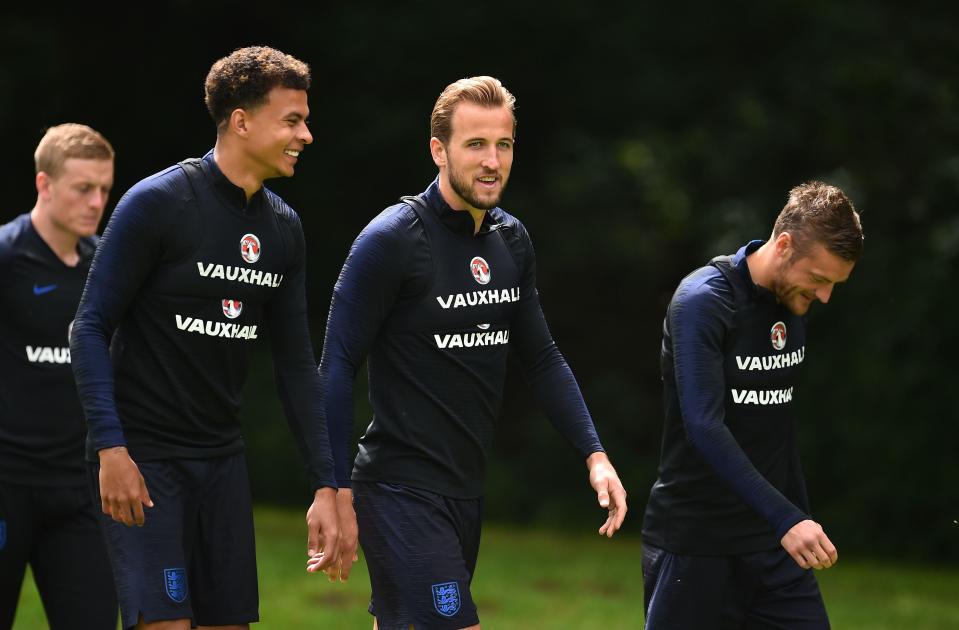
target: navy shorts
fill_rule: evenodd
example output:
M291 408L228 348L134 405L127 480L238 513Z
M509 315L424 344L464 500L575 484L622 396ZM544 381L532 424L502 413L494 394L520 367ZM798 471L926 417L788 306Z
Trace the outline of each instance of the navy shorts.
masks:
M411 624L418 628L441 629L459 629L479 623L470 588L479 549L482 514L482 498L461 500L406 486L368 482L353 482L353 494L359 529L359 537L370 575L372 594L369 610L376 618L379 630L407 630Z
M243 453L211 459L185 459L137 462L155 507L145 509L145 525L128 527L100 513L117 588L123 627L133 627L141 616L145 622L190 618L193 625L230 625L258 622L258 598L252 506L246 465ZM98 464L90 465L96 500L99 505Z
M44 607L49 627L54 630L80 628L95 630L115 630L117 618L117 601L103 537L97 519L98 506L95 510L86 484L74 487L25 486L3 482L0 486L0 628L12 627L26 568L29 563Z
M644 544L642 562L647 630L828 630L830 626L821 594L812 570L800 568L783 549L733 556L689 556L676 554Z

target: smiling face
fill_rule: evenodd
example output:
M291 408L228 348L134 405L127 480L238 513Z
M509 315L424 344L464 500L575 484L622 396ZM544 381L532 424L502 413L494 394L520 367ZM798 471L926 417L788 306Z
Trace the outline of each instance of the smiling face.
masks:
M249 110L243 110L243 124L246 135L245 151L258 179L263 180L278 177L291 177L300 152L314 140L306 124L309 113L306 91L275 86L269 93L265 103Z
M498 205L508 180L513 160L514 130L514 119L511 111L505 106L488 108L469 102L462 102L457 105L452 117L452 132L448 142L444 143L435 137L430 140L432 156L440 171L440 186L448 203L453 209L488 210Z
M820 244L812 243L808 252L797 255L788 233L782 233L776 238L775 249L777 257L776 273L771 284L771 289L779 301L794 314L801 316L807 313L812 303L817 300L824 304L828 303L835 285L847 281L856 263L844 259L830 252Z
M93 236L96 232L113 185L114 163L112 159L96 159L66 158L58 175L54 177L43 171L37 174L38 209L45 214L50 224L59 231L81 238Z

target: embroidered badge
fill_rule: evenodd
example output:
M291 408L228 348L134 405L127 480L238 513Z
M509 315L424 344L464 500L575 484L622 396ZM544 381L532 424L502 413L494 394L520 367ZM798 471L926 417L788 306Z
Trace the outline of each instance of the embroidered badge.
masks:
M242 302L240 300L232 299L222 299L222 308L225 316L231 319L235 319L241 314L243 306Z
M470 270L475 280L482 285L488 284L491 278L491 270L486 260L481 257L474 257L470 263Z
M456 582L440 583L432 586L433 597L435 609L442 615L449 617L453 616L460 610L461 602L458 586Z
M783 321L778 321L773 326L770 332L772 345L775 350L781 350L785 347L787 334L786 326Z
M181 603L186 599L188 591L186 574L184 568L173 568L171 569L164 569L165 585L166 592L171 599L177 603Z
M256 262L260 256L260 241L257 236L251 233L247 233L241 238L240 245L240 252L244 261L251 264Z

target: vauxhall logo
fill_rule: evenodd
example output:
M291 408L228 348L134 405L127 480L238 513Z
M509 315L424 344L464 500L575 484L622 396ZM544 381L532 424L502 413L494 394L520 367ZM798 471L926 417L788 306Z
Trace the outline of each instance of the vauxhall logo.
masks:
M479 284L484 285L488 284L491 279L491 271L487 262L484 258L476 256L470 262L470 270L474 278Z
M242 302L240 300L230 299L222 299L222 307L224 315L230 319L235 319L241 314L243 306Z
M786 344L787 330L784 322L778 320L772 327L770 333L771 344L775 350L782 350Z
M240 245L240 252L244 261L251 264L256 263L260 256L261 250L260 242L257 236L251 233L247 233L241 238Z

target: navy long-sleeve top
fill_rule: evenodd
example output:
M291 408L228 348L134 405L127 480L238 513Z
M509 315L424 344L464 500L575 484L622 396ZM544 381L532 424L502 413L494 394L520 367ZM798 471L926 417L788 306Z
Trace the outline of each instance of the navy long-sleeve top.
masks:
M0 265L5 279L0 288L0 362L3 372L0 381L0 481L23 485L46 486L83 486L88 482L83 459L84 422L73 378L68 336L96 245L96 237L80 239L77 246L79 260L76 266L68 266L52 251L33 226L29 212L0 227Z
M350 483L350 441L352 430L354 377L367 358L373 419L360 441L351 479L402 484L457 498L473 498L483 494L487 456L501 403L509 346L515 349L535 396L554 425L584 457L603 449L577 384L549 332L537 295L535 256L529 236L522 223L498 207L488 211L477 235L471 214L448 208L435 182L421 195L385 209L360 233L349 253L334 289L320 369L338 482L343 487Z
M282 199L263 187L250 198L221 173L211 151L201 160L187 160L139 182L121 198L101 239L76 317L71 344L76 382L88 423L87 456L93 462L102 448L126 444L134 460L216 457L241 451L243 444L238 414L249 362L251 344L264 335L263 324L269 329L277 385L286 416L305 459L313 488L336 486L308 327L305 291L305 243L299 217Z
M796 444L792 403L800 366L805 358L805 325L803 317L794 315L767 290L752 282L746 258L763 243L754 240L731 257L720 257L686 277L675 291L665 318L661 360L665 399L665 420L659 476L652 489L645 516L643 536L652 545L687 555L733 555L777 548L783 535L797 522L811 517Z

